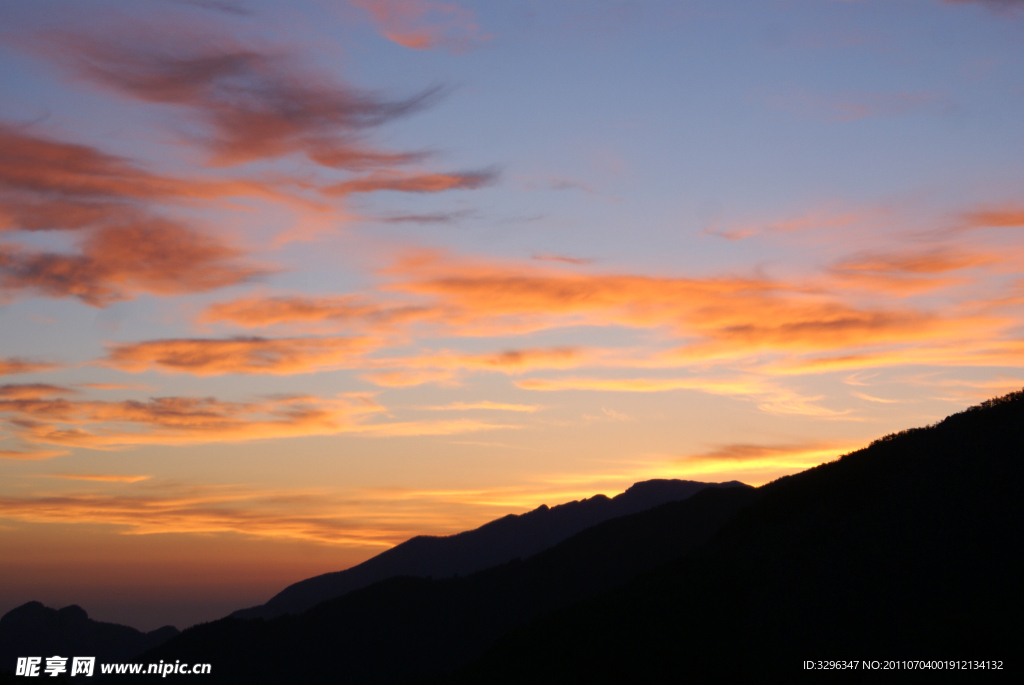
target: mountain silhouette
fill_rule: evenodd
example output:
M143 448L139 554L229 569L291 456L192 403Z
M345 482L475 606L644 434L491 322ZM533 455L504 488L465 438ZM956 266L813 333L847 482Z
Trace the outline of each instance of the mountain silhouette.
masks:
M708 487L747 487L738 482L718 483L657 479L638 483L613 498L600 495L551 507L544 505L523 515L509 515L472 530L449 536L417 536L347 570L324 574L304 580L287 587L263 605L236 611L231 616L238 618L270 618L285 614L298 614L322 602L390 577L405 576L444 578L468 574L518 558L525 559L593 525L609 519L645 510L667 502L683 500Z
M27 656L95 656L98 661L126 661L174 637L179 631L171 625L146 633L124 625L96 621L89 618L85 610L74 604L58 610L46 607L42 603L33 601L11 610L0 619L0 671L14 672L17 658Z
M805 669L805 662L838 661L866 670L919 663L1014 667L1024 635L1020 582L1024 521L1024 393L1015 393L952 416L938 424L888 436L838 460L757 488L706 489L689 499L600 523L534 556L454 579L392 578L320 604L304 613L267 620L228 619L191 628L139 659L212 663L215 683L327 682L338 683L651 683L743 677L792 679Z
M951 416L937 425L890 435L842 459L763 486L757 499L700 549L620 588L544 618L503 638L485 657L456 676L436 679L436 683L674 683L686 679L797 678L807 661L840 660L853 681L872 681L880 675L863 670L908 669L907 660L929 662L928 678L938 680L931 668L972 668L963 678L1002 677L1017 669L1024 637L1021 580L1024 557L1024 392L1017 392Z
M188 629L172 641L144 655L143 661L212 663L214 683L330 682L335 683L399 683L448 673L479 656L502 635L545 614L617 586L672 559L709 540L716 530L758 495L751 487L706 488L689 498L597 524L525 560L516 560L463 577L442 579L395 577L322 603L300 615L284 615L269 620L228 618Z
M323 601L393 576L453 577L532 555L600 521L651 508L665 502L681 501L708 487L751 489L740 482L714 483L674 480L653 480L637 483L613 499L602 495L551 507L544 506L522 515L509 515L476 529L447 537L418 536L349 570L314 577L288 587L265 605L235 612L232 616L270 617L290 613L299 613ZM13 670L17 656L63 654L74 650L77 655L97 656L98 661L125 661L168 640L179 632L170 626L145 634L126 626L92 621L83 609L73 605L60 610L46 608L40 602L30 602L9 612L0 621L0 673Z

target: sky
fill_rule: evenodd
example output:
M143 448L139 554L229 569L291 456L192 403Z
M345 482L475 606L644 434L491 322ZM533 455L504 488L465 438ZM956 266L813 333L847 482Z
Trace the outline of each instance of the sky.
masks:
M477 0L152 0L148 2L40 0L0 3L0 612L34 599L55 607L78 603L94 618L150 630L169 623L181 628L263 602L292 581L354 565L417 534L453 534L508 514L624 489L646 479L739 480L755 486L836 458L890 432L924 424L1024 385L1024 3L1019 0Z

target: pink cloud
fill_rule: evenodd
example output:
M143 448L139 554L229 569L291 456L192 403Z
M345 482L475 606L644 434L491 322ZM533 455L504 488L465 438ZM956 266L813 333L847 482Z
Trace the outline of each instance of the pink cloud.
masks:
M490 37L482 34L477 26L474 13L454 3L431 0L349 0L352 4L369 12L384 37L407 48L421 50L444 48L454 52L464 51L475 43L486 40Z

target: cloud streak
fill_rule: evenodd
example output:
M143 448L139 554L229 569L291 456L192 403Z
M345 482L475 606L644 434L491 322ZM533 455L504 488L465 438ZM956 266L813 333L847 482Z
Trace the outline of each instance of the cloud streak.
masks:
M50 363L30 360L18 357L10 357L4 358L0 357L0 376L29 373L33 373L52 370L60 365Z
M322 192L331 196L344 196L356 193L369 193L383 191L391 191L411 193L436 193L454 189L476 189L493 184L499 175L496 169L455 173L405 174L394 172L373 174L323 188Z
M286 199L284 195L264 183L236 180L185 179L153 173L123 157L107 154L93 147L60 141L28 133L24 128L0 123L0 145L6 152L0 160L0 230L72 230L141 219L145 208L156 202L175 202L206 201L238 196Z
M211 398L179 397L158 397L143 401L119 401L72 400L61 397L0 399L0 417L4 417L9 434L27 445L98 449L117 449L141 445L179 445L240 442L265 439L348 433L379 437L423 435L445 435L516 427L473 420L427 421L377 423L367 420L384 412L384 408L364 394L328 399L306 396L287 396L267 398L252 402L226 402ZM38 452L11 452L3 454L7 458L45 458Z
M352 296L339 296L319 297L295 295L291 296L254 296L211 305L200 315L199 321L203 323L228 323L246 328L260 328L278 325L294 325L325 324L333 326L356 324L379 330L436 316L437 308L417 305L395 305L379 304L364 298Z
M948 319L934 313L907 308L858 308L818 289L761 278L680 278L611 274L579 274L574 272L478 264L449 266L428 259L400 264L395 270L408 278L393 289L438 298L439 304L458 311L477 328L504 322L523 331L555 326L586 325L618 325L642 328L668 327L683 336L696 338L695 342L679 350L680 362L748 354L759 350L795 353L883 343L921 340L949 332L966 323L976 325L982 322Z
M0 244L0 290L13 294L25 291L54 298L74 297L91 306L103 307L117 301L131 299L141 292L162 295L202 292L251 281L268 273L268 268L243 264L238 260L242 252L169 220L151 218L131 224L107 226L88 234L77 254L30 251Z
M113 345L101 363L122 370L136 373L151 369L169 372L182 372L200 376L222 375L230 373L287 375L335 369L351 365L359 357L374 347L376 341L369 338L337 337L321 338L284 338L272 339L251 337L227 339L172 339Z

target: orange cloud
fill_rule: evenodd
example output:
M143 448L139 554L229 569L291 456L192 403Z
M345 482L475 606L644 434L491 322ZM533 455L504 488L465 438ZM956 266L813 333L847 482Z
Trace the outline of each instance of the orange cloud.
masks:
M422 50L443 47L456 52L467 49L474 42L486 40L489 36L481 35L476 25L474 13L453 3L430 0L349 0L355 5L369 12L385 38L408 48Z
M154 201L172 201L209 200L237 196L295 201L265 184L247 181L181 179L152 173L121 157L102 152L92 147L59 141L29 134L22 130L0 123L0 147L6 151L0 161L0 229L30 230L77 229L110 224L137 222L143 219L142 209Z
M371 303L355 297L276 296L242 298L223 303L214 304L207 308L200 317L200 321L205 323L228 322L248 328L264 327L279 324L312 323L335 323L363 322L374 328L418 320L432 313L434 309L421 306L388 306Z
M503 403L499 403L488 401L470 403L462 402L457 402L445 405L422 407L426 410L439 411L493 410L498 411L526 412L531 413L535 412L542 407L535 405L527 405Z
M783 445L733 444L722 445L706 452L686 456L682 459L689 461L728 461L732 462L769 461L773 463L798 461L800 465L817 465L827 457L837 458L842 454L841 450L851 448L847 445L836 443L809 442Z
M131 299L138 291L164 295L206 291L251 280L266 273L266 269L242 264L235 261L241 252L173 222L161 219L146 219L136 223L103 227L88 235L79 254L62 254L43 252L25 252L0 245L0 289L13 292L30 291L51 297L76 297L87 304L102 307L119 300Z
M61 396L69 394L74 394L76 391L72 389L48 384L8 384L0 386L0 398L31 399L40 399L48 397Z
M385 410L365 395L326 399L307 396L271 397L254 403L224 402L211 398L163 397L145 401L76 401L59 398L0 399L0 416L5 416L10 434L28 445L55 445L96 449L115 449L140 445L180 445L350 433L372 436L444 435L515 427L470 420L373 423L365 420ZM15 458L18 453L12 452L6 458Z
M996 271L990 267L1009 264L1012 270L1014 261L1020 261L1019 251L992 248L981 249L952 245L940 245L935 247L899 250L862 252L841 260L827 270L830 277L838 280L841 284L903 296L911 295L972 282ZM974 273L952 274L975 269Z
M399 264L392 272L408 276L406 281L391 287L410 293L435 296L441 305L460 311L469 327L483 329L502 320L518 325L520 331L556 326L586 325L623 325L633 327L670 327L683 336L696 337L696 342L678 351L679 363L748 354L758 351L808 352L890 342L925 340L971 326L992 328L997 322L978 319L946 318L933 313L906 308L859 308L847 304L839 297L805 287L766 279L716 278L695 279L606 274L585 274L527 267L510 268L499 265L445 265L427 256Z
M45 460L69 454L69 452L64 450L0 450L0 459L21 460Z
M17 357L9 357L7 358L0 358L0 376L27 373L32 373L52 370L59 367L55 364L28 360Z
M138 372L153 369L204 376L231 373L259 373L285 375L318 371L345 367L374 346L375 341L369 338L340 337L322 338L287 338L271 339L254 337L225 339L172 339L112 345L102 363L125 371Z
M1024 351L1024 340L997 340L994 333L987 339L985 330L974 328L968 325L963 330L950 332L945 336L937 336L937 344L922 344L870 352L802 358L790 358L766 364L759 368L760 372L781 375L808 374L910 365L943 366L1018 367Z
M677 469L672 476L703 479L701 480L723 478L739 479L749 483L767 482L781 476L804 470L835 459L862 446L854 443L809 442L775 445L746 444L742 443L722 445L702 453L693 454L671 460Z
M546 261L566 263L576 265L586 265L594 262L594 259L584 258L578 258L564 255L541 253L531 255L531 259L539 261Z
M126 475L104 474L41 474L41 477L53 478L67 480L110 483L135 483L150 479L152 476L144 475Z
M928 275L989 265L1000 260L997 255L946 248L937 248L922 252L882 253L864 253L844 260L832 268L835 272L844 273L866 272L871 273L894 273L918 275Z
M1024 207L1011 205L1001 208L991 208L968 213L963 216L966 225L972 227L1024 227Z
M496 170L486 170L473 172L451 173L403 174L395 172L377 173L323 188L321 192L333 196L343 196L355 193L366 193L382 191L393 191L415 193L435 193L453 189L475 189L494 183L498 175Z

